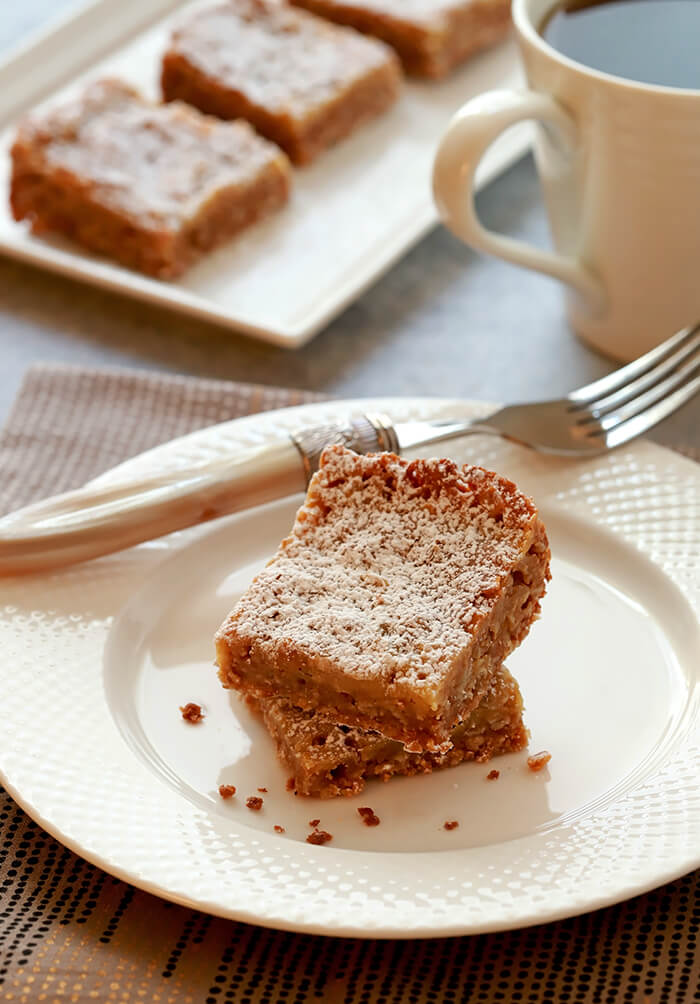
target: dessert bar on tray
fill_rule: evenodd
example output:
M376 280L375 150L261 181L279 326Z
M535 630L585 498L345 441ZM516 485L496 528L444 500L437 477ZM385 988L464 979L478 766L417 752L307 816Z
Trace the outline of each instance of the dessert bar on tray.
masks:
M291 0L294 5L382 39L392 46L399 56L407 73L427 78L442 78L474 54L502 40L508 32L510 24L510 0Z
M291 171L286 157L278 148L256 134L248 124L220 122L182 104L156 105L142 99L129 85L110 79L95 82L77 99L47 111L34 113L21 124L12 148L11 205L15 219L29 219L34 233L57 232L133 268L159 278L176 278L204 252L218 246L261 217L281 207L288 199Z
M207 113L226 119L245 118L263 135L279 144L296 164L308 163L326 148L349 134L361 123L387 109L398 97L401 80L400 64L392 50L383 43L273 0L229 0L229 2L195 11L173 34L163 59L161 85L165 100L181 99Z

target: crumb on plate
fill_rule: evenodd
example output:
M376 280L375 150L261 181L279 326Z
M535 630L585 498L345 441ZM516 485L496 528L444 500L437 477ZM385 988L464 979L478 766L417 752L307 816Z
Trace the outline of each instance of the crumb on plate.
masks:
M528 757L527 764L528 768L533 772L539 772L545 768L551 759L551 754L547 751L542 751Z
M363 821L366 826L376 826L380 824L380 819L374 812L371 807L359 807L357 810Z
M322 845L327 843L332 840L332 834L321 830L316 829L306 836L306 842L315 845Z
M223 784L219 786L218 791L221 798L225 800L232 798L236 793L236 786L227 784Z
M205 716L202 706L193 702L189 702L183 706L180 706L180 710L183 720L191 724L196 724L202 721Z

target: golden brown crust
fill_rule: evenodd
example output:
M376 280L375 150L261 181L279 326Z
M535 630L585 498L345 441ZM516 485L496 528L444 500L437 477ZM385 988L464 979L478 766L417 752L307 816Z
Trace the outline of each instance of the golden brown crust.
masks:
M472 55L502 40L508 31L510 23L510 4L509 0L378 0L291 0L293 5L383 40L395 49L406 72L412 75L436 79L443 78Z
M226 4L200 10L174 32L162 62L161 87L165 101L182 100L207 113L226 119L243 118L253 124L257 131L282 147L295 164L305 164L353 131L362 122L383 112L397 99L401 81L400 67L392 51L380 42L368 39L272 0L231 0Z
M280 207L289 196L290 170L285 154L255 134L247 123L221 123L178 103L166 107L145 102L133 89L117 80L104 80L91 84L80 98L61 107L31 116L20 125L12 150L11 206L15 219L28 219L34 233L58 232L129 267L159 278L176 278L204 252L224 242L253 222Z

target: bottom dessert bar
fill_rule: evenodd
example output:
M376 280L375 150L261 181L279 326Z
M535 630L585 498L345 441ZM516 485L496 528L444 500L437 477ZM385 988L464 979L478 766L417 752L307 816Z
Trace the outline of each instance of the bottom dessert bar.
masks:
M396 775L412 775L452 766L470 760L485 762L495 755L522 750L527 742L527 732L522 720L522 699L517 682L503 666L494 674L491 686L476 709L452 731L452 748L444 753L429 752L408 753L402 744L377 733L337 724L325 715L296 708L282 697L252 703L260 709L267 727L276 745L279 759L290 773L290 784L301 795L325 798L360 793L368 779L378 777L385 781Z

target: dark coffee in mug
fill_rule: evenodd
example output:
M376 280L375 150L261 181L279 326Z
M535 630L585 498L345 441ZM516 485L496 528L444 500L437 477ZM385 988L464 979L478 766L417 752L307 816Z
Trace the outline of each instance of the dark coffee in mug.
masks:
M599 71L647 84L700 90L700 0L565 0L550 11L539 29L541 35L552 47L568 58Z

